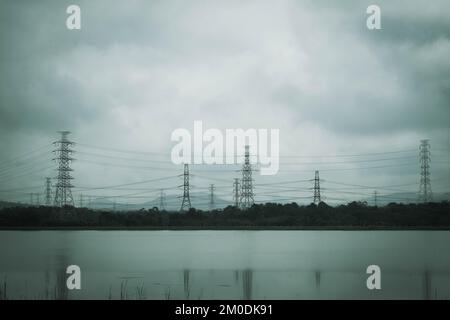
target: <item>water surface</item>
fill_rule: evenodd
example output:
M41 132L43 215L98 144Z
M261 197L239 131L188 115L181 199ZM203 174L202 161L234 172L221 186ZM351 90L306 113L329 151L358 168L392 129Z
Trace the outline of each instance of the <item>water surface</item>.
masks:
M450 299L450 232L446 231L0 231L0 286L9 299L232 299L435 299ZM73 264L80 266L82 274L82 290L66 290L66 267ZM373 264L380 265L382 290L368 290L366 286L366 267Z

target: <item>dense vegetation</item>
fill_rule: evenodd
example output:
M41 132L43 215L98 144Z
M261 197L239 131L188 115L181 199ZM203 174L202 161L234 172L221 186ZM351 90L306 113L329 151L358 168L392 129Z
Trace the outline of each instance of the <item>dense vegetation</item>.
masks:
M295 203L287 204L277 204L271 203L256 205L245 211L230 206L224 209L207 212L194 209L184 213L160 211L156 208L145 210L122 212L112 212L71 207L62 209L42 206L38 207L18 207L4 208L0 210L0 227L75 227L88 228L103 227L126 228L134 227L177 228L185 227L204 228L238 228L303 227L356 227L371 228L390 227L397 228L420 227L445 228L450 229L450 202L419 204L399 204L393 203L383 207L375 207L359 202L353 202L346 205L331 207L324 203L318 205L300 206Z

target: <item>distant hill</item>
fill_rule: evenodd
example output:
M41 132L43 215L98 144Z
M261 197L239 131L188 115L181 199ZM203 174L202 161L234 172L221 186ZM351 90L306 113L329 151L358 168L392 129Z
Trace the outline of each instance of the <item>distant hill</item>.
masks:
M398 192L400 193L383 194L377 195L377 202L379 206L384 206L390 203L418 203L419 201L418 193L414 192ZM433 201L436 202L446 201L450 201L450 193L433 193ZM369 205L373 205L374 201L374 196L364 199Z
M109 198L102 199L102 198L92 200L89 204L85 201L84 206L96 210L134 211L142 209L151 209L155 207L159 209L160 203L159 197L156 197L141 203L131 203L115 202ZM418 203L418 194L414 192L398 192L400 193L382 194L380 193L377 198L378 206L385 206L391 203ZM210 197L208 193L202 192L191 192L191 206L200 210L209 210ZM168 211L179 211L182 199L180 195L174 194L169 194L165 196L165 209ZM216 195L214 199L215 204L214 209L222 209L232 204L230 200L226 200ZM450 192L444 193L433 193L433 202L450 201ZM30 204L5 201L0 201L0 208L19 207L26 207ZM368 205L374 205L374 196L361 199L353 199L360 201L366 201ZM308 205L309 201L302 201L299 205ZM326 192L325 191L322 198L326 204ZM280 203L290 203L294 201L280 201ZM349 198L348 203L353 202ZM75 203L77 207L79 203Z
M115 202L108 199L104 199L94 200L90 203L89 207L93 209L103 210L112 210L115 208L116 211L130 211L144 209L151 209L155 207L159 209L160 203L159 196L148 201L135 204L119 202ZM210 195L206 193L196 192L190 192L191 206L201 210L209 210ZM181 206L182 198L178 195L169 194L165 196L164 202L166 211L178 211ZM230 201L225 200L216 195L214 198L214 208L224 208L227 206L231 205Z
M2 201L0 201L0 209L3 208L16 207L20 206L24 207L25 206L29 206L26 204L14 202Z
M103 210L112 210L115 208L116 211L131 211L143 209L152 209L156 206L159 210L160 202L159 196L148 201L135 204L129 204L118 202L116 202L106 199L97 200L93 201L89 207L93 209ZM384 194L379 194L377 198L378 206L384 206L390 203L418 203L418 197L417 193L411 192ZM191 194L191 206L200 210L209 210L209 194L207 193L195 192ZM178 195L165 195L165 209L169 211L178 211L180 208L182 198ZM232 204L230 200L226 200L216 195L214 199L215 204L214 208L218 209L222 209ZM433 201L437 202L446 201L450 201L450 193L433 193ZM350 199L346 202L350 203L355 200L359 200L366 201L368 205L374 205L374 196L361 199ZM298 204L308 205L309 201L303 201ZM282 201L279 203L290 203L294 201ZM324 202L326 202L326 191L324 194Z
M183 213L175 212L163 212L153 209L143 211L121 212L104 211L81 208L67 207L63 209L43 206L6 208L0 209L0 229L15 228L33 228L37 229L54 228L104 229L112 228L117 229L139 228L144 229L264 229L304 229L308 228L341 230L346 229L363 229L367 230L386 229L410 230L415 229L429 229L450 230L450 202L410 204L392 204L376 207L367 205L362 202L355 201L344 205L332 207L322 202L317 205L313 204L300 206L294 203L281 205L272 203L266 204L257 204L245 210L230 206L221 211L201 211L193 209Z

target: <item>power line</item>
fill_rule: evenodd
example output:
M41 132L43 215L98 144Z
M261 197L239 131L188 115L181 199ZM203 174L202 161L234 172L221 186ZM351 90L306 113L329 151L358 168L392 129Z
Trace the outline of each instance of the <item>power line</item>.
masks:
M94 161L81 158L77 158L77 161L82 162L94 164L103 166L107 166L125 168L132 169L153 170L158 170L169 171L171 170L174 171L178 169L174 168L155 167L151 166L139 166L120 164Z
M380 152L373 152L354 154L338 154L316 155L286 155L280 157L293 158L324 158L328 157L332 158L337 157L350 157L369 156L374 155L395 154L402 153L415 152L417 149L404 149L402 150L396 150ZM164 152L140 151L127 149L115 148L101 146L97 146L89 144L83 143L77 143L77 145L86 147L92 149L97 149L104 150L121 153L139 154L146 155L170 156L170 153ZM240 157L243 155L235 155L229 157ZM254 156L253 154L249 156Z
M394 151L376 152L367 153L353 154L339 154L319 155L286 155L282 157L289 158L327 158L348 157L357 157L364 156L379 155L392 154L405 153L414 152L417 150L415 149L410 149L406 150L398 150Z
M47 144L45 145L40 147L25 153L14 157L11 159L2 161L0 164L1 168L2 167L7 164L10 163L14 164L15 163L19 160L28 156L44 149L45 148L50 148L51 146L51 144Z
M99 187L80 187L76 189L85 190L92 190L111 189L118 188L120 187L134 185L143 184L151 182L155 182L159 181L166 180L178 177L178 175L174 175L176 176L169 176L158 178L140 181L127 183L115 185L111 185Z
M43 153L21 160L21 162L16 162L12 164L7 166L5 164L0 170L0 175L4 176L9 174L14 173L14 171L19 169L23 170L29 167L33 167L34 166L38 163L48 162L48 161L50 157L50 152L48 151L44 153ZM43 156L47 156L44 159Z
M403 164L389 165L378 166L368 167L362 167L342 168L321 168L320 171L354 171L372 169L376 169L387 168L413 166L417 164L411 163L401 163ZM284 172L288 173L293 172L310 172L310 170L299 170L291 169L285 170L282 168L280 168L279 172Z
M82 143L78 143L78 145L93 149L98 149L103 150L116 152L123 153L129 153L147 155L162 155L166 156L171 154L166 153L156 152L149 152L151 151L146 152L133 150L120 149L116 148L104 147L100 146L96 146L88 144Z
M150 163L154 162L155 163L163 163L167 164L168 161L164 160L156 160L152 159L152 160L147 159L133 158L127 157L115 156L104 154L94 153L82 151L77 151L77 154L79 154L97 157L104 158L119 160L141 162Z
M274 186L282 184L282 185L287 184L297 183L302 182L309 182L312 180L310 179L305 179L301 180L294 180L284 181L269 183L264 183L254 184L254 186Z
M280 162L280 165L316 165L325 164L323 165L330 164L338 164L359 163L371 162L390 161L394 160L411 159L416 159L416 156L407 156L403 157L386 158L376 159L369 159L357 160L335 161L329 161L299 162Z

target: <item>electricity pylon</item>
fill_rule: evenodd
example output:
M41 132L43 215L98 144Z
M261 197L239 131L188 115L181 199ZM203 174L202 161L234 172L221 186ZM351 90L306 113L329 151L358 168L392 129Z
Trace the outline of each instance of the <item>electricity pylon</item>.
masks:
M245 210L251 207L254 203L253 185L252 172L252 168L250 162L249 150L249 146L247 144L245 147L245 158L244 163L242 167L242 181L240 199L240 207Z
M210 211L214 210L215 205L214 200L214 191L215 189L214 184L210 184L210 189L209 187L210 195L209 209Z
M51 206L52 202L51 189L51 178L49 177L47 177L46 180L45 198L45 205L47 206Z
M378 205L378 191L375 190L374 193L374 206L377 207Z
M165 205L165 194L162 188L160 191L160 199L159 210L164 211L162 210L166 210Z
M183 197L181 206L180 211L183 212L188 211L191 207L190 195L189 176L189 168L188 164L184 164L184 172L182 176L183 176Z
M54 200L54 205L60 207L70 206L74 206L74 203L71 190L72 186L71 181L73 178L69 172L74 171L70 168L70 164L74 159L70 156L74 151L70 148L75 144L67 139L67 137L70 132L68 131L60 131L61 139L53 143L56 147L55 151L54 149L55 156L54 160L58 160L58 173L57 177L56 190Z
M234 205L237 209L239 206L239 185L240 187L239 179L237 178L235 178L233 184L234 191L233 193L233 197Z
M313 199L314 204L319 204L321 201L321 199L320 184L319 171L317 170L315 171L314 186L314 201Z
M428 202L432 201L432 195L430 175L430 170L431 154L430 149L429 140L421 140L421 143L419 147L420 167L421 168L420 177L419 201L424 202Z

